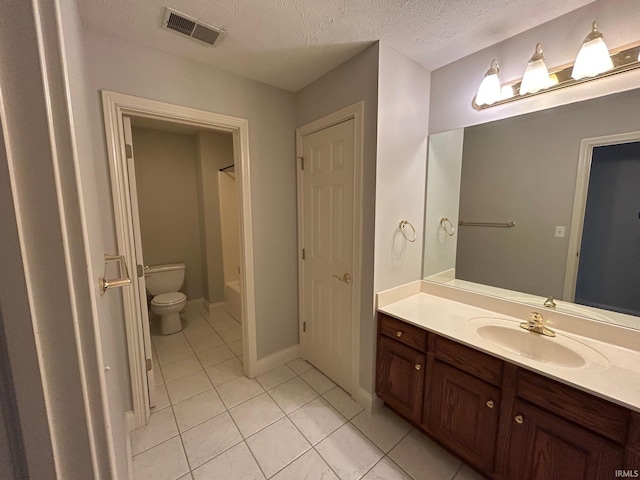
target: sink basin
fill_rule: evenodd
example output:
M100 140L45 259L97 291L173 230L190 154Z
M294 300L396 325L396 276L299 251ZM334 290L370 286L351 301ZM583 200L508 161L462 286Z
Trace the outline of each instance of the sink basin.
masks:
M561 335L554 337L548 337L540 334L527 331L519 327L519 322L504 319L485 317L470 319L467 324L482 338L500 348L522 357L551 365L568 368L583 368L587 366L598 366L606 368L609 364L608 360L602 354L580 342Z

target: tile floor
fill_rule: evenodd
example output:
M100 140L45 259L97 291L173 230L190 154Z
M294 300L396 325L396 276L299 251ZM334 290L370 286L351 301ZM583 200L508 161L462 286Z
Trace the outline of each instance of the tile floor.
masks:
M483 478L385 407L371 415L350 399L348 394L308 363L298 359L251 380L243 376L241 328L227 313L207 314L190 311L183 314L185 327L182 332L168 336L152 335L158 400L148 425L131 433L134 480L233 480L237 479L312 480L479 480Z

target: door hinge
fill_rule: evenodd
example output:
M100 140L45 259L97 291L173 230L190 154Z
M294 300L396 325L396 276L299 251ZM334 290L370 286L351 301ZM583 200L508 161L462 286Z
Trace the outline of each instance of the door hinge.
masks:
M126 158L129 159L133 158L133 150L131 145L130 144L126 144L125 147L126 154Z
M301 166L301 170L304 170L304 157L301 156L297 158L300 160Z
M137 269L137 274L138 278L140 278L144 276L144 268L142 265L138 264L136 265Z
M303 247L302 252L302 259L304 260L306 256L305 250Z
M146 360L146 371L148 371L152 370L152 360L148 358Z
M303 322L303 333L306 333L306 322Z

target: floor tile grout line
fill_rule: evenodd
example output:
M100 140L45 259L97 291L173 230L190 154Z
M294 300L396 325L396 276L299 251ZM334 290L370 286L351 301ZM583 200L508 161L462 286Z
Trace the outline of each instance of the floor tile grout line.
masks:
M258 467L264 478L266 479L268 478L247 442L247 439L252 437L253 435L249 436L250 437L245 438L236 421L231 414L229 410L227 410L231 419L239 433L242 438L242 441L245 445L250 454L253 458L255 463ZM267 427L264 428L253 434L255 434ZM273 424L276 422L272 422L269 426ZM255 396L251 399L256 398Z
M189 469L189 474L193 479L192 471L193 471L189 457L187 453L186 447L183 440L181 431L179 433L181 446L182 446L183 453ZM173 405L171 405L174 415L174 419L176 422L176 426L177 424L177 420L175 417L175 410L173 410ZM178 426L178 431L179 431L179 427Z
M267 479L272 478L290 465L302 456L312 449L316 452L327 466L333 471L324 458L315 449L315 445L310 442L309 440L290 417L288 416L295 412L317 399L322 397L313 387L309 386L318 395L308 402L298 407L294 410L288 414L286 413L269 392L274 389L294 379L294 377L275 386L268 390L265 389L265 392L274 403L280 410L284 416L278 419L249 436L250 437L245 438L245 442L249 439L276 423L284 418L288 419L289 421L305 440L309 444L309 448L283 466L280 470L276 471L270 478L265 473L257 460L254 454L254 459L255 459L263 474ZM301 377L301 375L296 373L293 369L291 369L296 376L301 378L304 381ZM336 431L336 428L334 431L324 437L321 441L323 440ZM335 410L338 414L342 416L333 406L329 404L329 406ZM253 455L248 443L247 442L247 446ZM337 474L335 475L340 478Z
M407 433L390 449L388 453L385 454L386 457L403 472L409 477L414 480L416 480L414 476L412 475L404 468L391 457L390 458L389 453L394 449L416 428L412 427L411 427Z
M180 431L178 433L167 438L166 438L158 443L150 446L142 450L135 454L132 453L132 458L133 458L166 442L167 441L172 439L180 435ZM162 409L165 410L167 409ZM140 427L143 428L145 427Z
M466 463L462 462L458 469L456 471L453 475L449 480L455 480L455 479L463 468L465 464Z
M317 370L314 366L310 364L311 368L300 373L298 373L290 367L289 368L288 362L282 366L287 366L294 374L295 376L285 381L273 386L267 390L256 378L256 381L260 386L263 390L263 392L248 399L230 408L229 409L223 400L222 403L226 411L221 413L217 415L227 412L238 430L242 439L241 441L229 448L232 448L240 443L245 443L265 478L272 478L265 475L265 474L247 443L247 440L261 432L265 429L271 426L278 421L282 420L283 418L287 418L294 426L294 427L302 436L309 445L310 447L293 459L272 475L272 477L276 475L294 462L302 456L311 450L315 451L334 474L339 477L337 474L330 466L318 451L317 452L316 446L331 435L340 428L346 424L349 423L360 433L366 438L382 453L382 457L368 470L363 474L365 475L372 469L381 461L386 457L395 465L397 465L404 473L404 470L391 459L385 451L380 448L369 436L356 425L353 421L356 418L361 414L363 410L361 410L350 418L345 417L339 410L323 396L336 388L341 388L335 384L333 386L323 393L321 393L310 384L303 376L313 369ZM318 442L314 445L311 443L289 416L300 409L312 402L318 399L318 398L322 398L328 405L332 409L342 417L346 421L344 423L324 437ZM261 394L266 393L269 397L276 405L284 416L280 418L263 427L259 430L246 438L241 433L235 420L231 414L230 410L240 406L245 403L254 399L258 396L263 395ZM297 407L289 413L284 412L281 406L276 402L274 397L269 393L276 388L282 385L295 379L297 376L316 393L316 396L312 399ZM204 366L197 355L191 344L186 336L185 337L191 349L195 355L202 367L206 375L206 370ZM389 450L389 452L395 448L412 430L411 428L407 433L400 438ZM183 432L179 431L178 435L180 435L184 450L184 444L182 441L182 434L193 428L198 425L193 426ZM213 390L219 395L216 386L214 386L207 374L207 377L211 385ZM237 377L234 379L223 383L217 386L221 386L225 384L233 381L241 377ZM222 452L217 455L211 459L207 460L206 464L207 463L215 458L219 455L223 454L224 452ZM170 406L173 410L175 403L170 402ZM178 423L175 417L175 410L174 412L174 422ZM193 474L193 471L190 467L190 474ZM462 466L462 465L455 474L456 476ZM187 399L193 397L191 396L181 401L187 400ZM223 339L223 340L228 347L228 343ZM221 363L225 363L223 361L215 365L219 365ZM237 354L234 358L238 358ZM321 374L323 373L319 371ZM228 451L228 449L224 451ZM186 456L186 450L185 453Z
M326 466L330 469L339 480L342 480L339 474L338 473L328 462L321 454L316 448L316 446L317 445L322 442L318 442L317 444L311 447L322 460Z
M309 445L309 448L293 459L281 468L281 469L274 473L273 477L274 476L292 463L306 453L311 449L314 449L316 452L327 466L339 477L337 474L330 466L324 458L317 450L315 446L321 442L336 431L338 429L348 423L351 423L351 421L345 417L330 404L329 403L330 408L334 409L341 417L345 419L345 423L343 424L332 432L327 435L321 440L314 445L309 441L299 429L295 423L289 418L289 415L284 412L280 406L276 403L276 404L280 409L284 416L277 420L275 421L279 421L283 418L287 418L289 420L305 439ZM257 434L269 426L273 425L274 422L270 423L269 425L264 427L260 430L256 432L249 437L245 438L244 437L241 433L235 421L231 415L228 408L227 410L225 404L225 412L222 412L216 416L221 415L226 412L228 412L234 424L238 430L241 436L241 441L225 450L214 457L213 457L206 462L199 466L195 468L198 468L207 463L237 445L242 442L246 443L247 440L253 436ZM185 453L185 457L189 466L191 475L193 473L193 469L191 468L191 464L189 461L188 456L186 453L186 447L184 446L184 442L182 436L182 434L186 432L187 430L184 432L179 432L180 438L184 453ZM247 447L256 461L256 462L259 467L265 478L272 478L270 477L266 477L262 468L255 458L255 457L248 444L247 443ZM290 413L292 413L296 411L309 403L314 400L311 400L311 401L299 407L295 410ZM386 456L388 456L378 447L372 442L383 454L383 457L381 457L381 459L385 457ZM314 398L315 401L318 398L322 398L322 395L319 395ZM364 436L368 438L370 441L372 440L363 433L365 432L362 432ZM178 422L175 418L175 410L174 413L174 421ZM355 416L351 418L354 418L358 415L353 415ZM171 405L172 410L173 409L173 405ZM268 391L264 392L268 394ZM355 425L353 427L357 428ZM366 474L368 471L364 473ZM215 418L215 416L214 417L211 418ZM358 431L360 431L359 428ZM254 398L256 397L251 397ZM247 402L242 402L245 403ZM163 443L165 442L160 442ZM376 464L378 463L377 461Z
M237 442L207 460L194 468L192 468L187 456L187 460L189 464L190 469L189 473L193 475L193 471L198 469L222 455L242 443L246 443L241 435L241 439ZM183 448L185 448L185 455L186 453L186 447L184 447L184 441L183 443Z
M297 457L284 466L282 469L275 473L272 477L278 473L286 468L299 458L311 450L314 450L316 453L337 477L340 479L340 476L331 467L321 454L316 450L316 446L327 438L344 425L346 424L346 422L328 434L320 440L314 444L308 439L300 429L296 423L285 413L285 417L289 419L289 420L307 442L310 446L310 448L306 450L301 454Z
M288 463L270 477L266 478L272 478L290 465L294 462L299 458L311 450L314 450L317 454L327 466L336 476L339 480L341 478L338 474L329 464L323 456L317 451L316 446L327 438L344 425L350 421L345 417L334 407L327 400L322 397L322 394L318 394L314 399L300 406L288 414L278 405L274 398L269 395L285 416L282 418L287 418L296 429L309 444L310 448L306 450ZM331 432L325 436L320 440L314 444L307 438L297 425L289 416L290 415L299 410L310 403L318 399L319 398L323 398L330 408L336 411L336 413L346 420L344 423ZM301 378L301 374L296 374L297 376ZM265 393L269 394L269 390ZM272 390L277 387L273 387Z

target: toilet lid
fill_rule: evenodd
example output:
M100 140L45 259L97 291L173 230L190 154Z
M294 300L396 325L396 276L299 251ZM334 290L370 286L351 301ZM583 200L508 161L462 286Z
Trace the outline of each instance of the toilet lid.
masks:
M173 292L161 294L156 296L152 299L151 304L159 306L162 305L172 305L180 302L186 299L186 297L183 293L179 292Z

